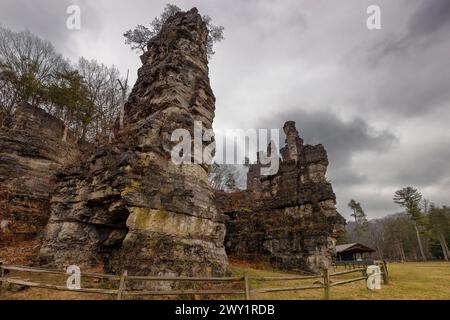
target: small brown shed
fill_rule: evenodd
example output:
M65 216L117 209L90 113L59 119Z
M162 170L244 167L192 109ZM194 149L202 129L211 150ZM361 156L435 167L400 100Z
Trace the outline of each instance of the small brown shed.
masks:
M372 258L372 254L375 250L359 243L351 243L349 244L337 245L336 248L337 257L337 261L360 261L367 260Z

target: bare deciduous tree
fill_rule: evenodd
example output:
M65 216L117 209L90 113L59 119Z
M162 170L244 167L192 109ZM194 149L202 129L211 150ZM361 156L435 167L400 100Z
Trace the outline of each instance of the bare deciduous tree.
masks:
M89 112L89 120L82 129L81 136L84 138L109 137L113 129L114 124L119 117L123 102L124 97L128 92L124 93L120 85L120 81L125 82L121 78L119 70L113 66L109 67L94 60L88 60L84 58L80 58L76 67L83 79L85 84L88 89L91 109Z
M235 167L232 165L222 165L215 163L213 163L210 170L209 179L211 185L213 189L226 191L228 192L235 191L238 189L236 181L236 177L237 173Z
M124 92L119 83L121 76L117 68L107 66L94 60L89 60L82 58L74 65L57 53L51 43L41 39L28 31L15 32L0 26L0 114L1 126L12 114L15 106L19 101L24 101L41 108L64 121L66 128L64 136L69 128L81 139L92 140L101 137L110 137L114 126L119 117L128 88Z
M5 113L10 114L17 103L21 100L23 100L35 105L39 104L42 99L42 94L38 87L44 87L50 84L55 73L64 70L68 65L68 61L58 54L51 43L40 38L27 31L16 32L0 26L0 63L2 74L0 78L0 105Z

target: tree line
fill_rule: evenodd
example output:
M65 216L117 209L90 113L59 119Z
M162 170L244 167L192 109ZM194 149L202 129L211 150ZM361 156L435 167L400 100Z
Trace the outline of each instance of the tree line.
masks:
M126 80L121 76L119 70L113 66L107 66L94 60L89 60L82 57L74 64L58 53L50 42L42 39L28 31L14 31L0 26L0 114L1 126L7 125L18 103L25 102L40 108L61 119L66 126L66 132L70 129L79 139L92 140L110 136L123 104L123 91L119 81L126 84Z
M352 199L348 204L353 220L346 225L346 234L337 243L347 243L358 242L366 245L376 250L376 258L399 261L438 259L450 260L449 246L450 240L450 206L438 207L424 198L418 190L412 187L406 187L394 193L393 201L402 208L404 212L369 221L360 203Z
M0 126L6 126L11 120L15 107L19 103L25 102L42 109L62 120L66 127L63 139L70 129L77 138L90 141L111 138L113 130L116 125L123 126L123 106L129 91L128 76L122 77L118 69L113 66L107 66L94 60L89 60L82 57L74 64L58 53L50 42L42 39L28 31L13 31L0 25ZM151 22L149 27L138 25L135 29L126 31L124 35L126 44L130 45L132 49L138 49L145 51L148 42L159 33L164 23L172 16L182 10L178 6L168 4L160 15ZM213 43L223 40L223 27L212 25L210 16L204 15L203 19L207 25L209 33L207 46L208 56L214 55Z

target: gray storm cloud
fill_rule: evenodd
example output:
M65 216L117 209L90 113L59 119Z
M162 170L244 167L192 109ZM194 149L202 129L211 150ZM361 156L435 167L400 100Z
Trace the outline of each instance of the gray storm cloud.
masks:
M450 27L450 2L446 0L433 0L422 2L418 9L413 15L410 20L409 25L409 34L411 37L415 36L419 36L428 37L436 32L443 31L447 31Z

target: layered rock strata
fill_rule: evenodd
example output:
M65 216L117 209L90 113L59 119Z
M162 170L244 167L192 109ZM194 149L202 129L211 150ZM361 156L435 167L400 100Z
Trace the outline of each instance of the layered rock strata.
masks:
M40 109L25 105L18 106L13 118L0 128L0 245L11 239L36 240L47 225L40 253L40 264L62 268L75 263L83 268L101 266L106 272L119 273L127 269L129 274L152 275L220 276L226 274L227 264L224 242L228 253L235 257L249 259L266 259L279 268L318 272L333 261L336 238L343 232L344 220L336 211L334 190L325 177L328 164L327 154L323 146L305 146L292 121L285 124L286 145L281 151L280 171L274 176L261 176L261 163L251 164L248 174L248 190L232 193L212 192L208 180L209 165L201 164L175 164L170 157L175 143L170 139L175 129L186 129L194 137L194 123L201 123L203 133L212 128L216 100L209 84L207 54L207 27L196 9L172 16L149 44L147 52L141 57L143 65L138 72L138 79L125 107L124 127L117 130L113 143L104 143L94 148L82 147L69 132L65 141L63 123Z
M42 263L49 265L61 265L76 264L82 266L103 265L108 272L118 273L125 269L131 274L146 275L224 275L227 267L227 258L224 247L225 227L225 217L217 212L212 191L208 182L208 166L199 164L173 164L170 153L175 143L171 141L171 133L177 129L187 129L193 135L194 121L201 121L204 130L211 129L215 111L215 98L209 84L207 54L207 27L195 8L187 12L177 14L168 20L159 34L150 41L147 52L141 57L143 65L138 72L138 79L125 107L124 129L117 132L116 139L112 144L101 146L78 166L68 168L59 173L56 193L52 200L52 212L41 253Z
M10 240L18 241L35 239L43 230L48 220L50 213L50 200L56 181L54 174L58 168L76 161L80 155L80 149L74 137L69 133L63 142L64 126L63 122L40 109L24 103L17 106L10 122L7 126L0 127L0 244L5 244Z
M322 145L312 146L304 144L297 131L294 122L287 122L284 128L286 136L286 145L282 148L279 172L271 176L261 176L261 163L250 165L247 178L248 190L231 193L216 192L216 202L219 210L229 216L230 220L227 224L226 248L229 256L249 260L255 259L268 261L277 268L318 272L323 268L329 266L334 258L336 238L344 231L344 218L337 212L335 196L331 184L325 179L328 164L327 153ZM269 147L268 152L276 152Z

